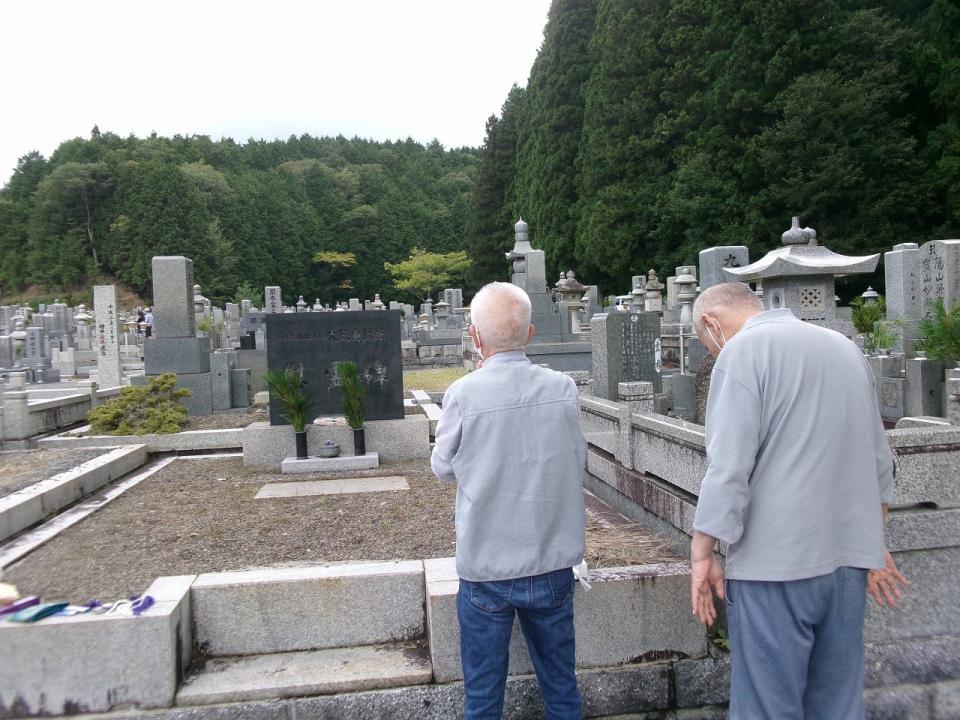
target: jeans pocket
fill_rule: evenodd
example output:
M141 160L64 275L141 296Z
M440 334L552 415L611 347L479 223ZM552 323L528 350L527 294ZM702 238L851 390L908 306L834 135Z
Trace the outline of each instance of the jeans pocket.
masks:
M573 594L575 586L574 575L572 568L567 568L547 573L547 577L553 596L553 607L559 607L566 603Z
M479 582L469 581L470 593L469 597L472 604L481 609L488 612L498 612L506 609L510 605L509 601L513 587L513 580L503 581Z
M724 595L726 603L728 607L734 607L734 602L731 593L732 584L730 580L725 578L724 581Z

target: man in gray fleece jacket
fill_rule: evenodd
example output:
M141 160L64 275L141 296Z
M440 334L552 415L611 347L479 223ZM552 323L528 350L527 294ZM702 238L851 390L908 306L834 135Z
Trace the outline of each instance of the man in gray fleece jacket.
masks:
M456 516L456 563L460 582L457 604L465 688L465 720L501 717L507 672L509 644L515 612L519 619L543 698L547 719L581 718L581 700L576 681L573 617L574 567L582 562L584 551L584 513L582 479L586 458L586 442L579 428L579 404L575 384L567 375L533 365L523 351L533 332L530 299L522 289L509 283L491 283L480 290L471 302L471 336L483 359L480 369L450 385L443 400L443 414L438 423L431 467L440 480L457 481Z

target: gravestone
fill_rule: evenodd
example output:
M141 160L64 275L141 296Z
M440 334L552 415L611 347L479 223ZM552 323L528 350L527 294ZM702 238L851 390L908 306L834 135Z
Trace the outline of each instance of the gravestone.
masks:
M463 307L463 293L461 288L448 288L443 291L443 298L445 302L449 304L451 312Z
M30 326L25 329L26 333L23 357L25 366L33 368L38 368L44 365L45 352L44 347L44 328L36 326Z
M355 362L366 389L364 404L365 420L400 419L404 418L402 363L399 311L359 311L344 313L324 313L290 314L272 317L266 325L268 367L272 370L280 368L297 368L302 372L306 389L311 401L310 419L320 416L343 415L342 400L335 363L345 361ZM271 395L270 408L270 424L287 424L279 403Z
M265 303L263 312L267 314L277 314L284 313L284 309L282 301L281 288L278 286L265 286L264 291Z
M170 372L177 374L177 386L191 391L192 396L182 400L183 404L192 415L209 415L212 411L209 338L196 338L196 318L194 304L193 262L184 256L157 256L152 259L154 307L154 336L144 340L144 375L148 377Z
M924 244L919 250L919 278L921 314L925 314L931 302L940 298L948 309L960 301L960 240L935 240Z
M116 287L112 285L95 285L93 291L95 322L95 349L97 357L97 383L102 389L121 386L121 357L120 353Z
M629 313L609 312L595 315L591 320L592 359L593 366L591 390L595 396L613 400L618 398L618 383L642 381L652 382L657 393L662 391L661 371L662 367L660 321L659 315L651 313Z
M253 310L252 301L247 299L242 299L240 305L240 317L242 317Z
M919 246L915 243L905 243L894 246L893 250L884 254L885 292L887 320L897 320L903 318L915 320L920 318L920 298L919 285L920 255Z
M907 389L905 403L905 411L908 416L916 417L923 416L944 416L943 398L944 380L944 364L940 361L927 358L908 358L905 363L906 371Z
M699 276L701 292L715 285L729 282L722 268L734 268L747 266L749 262L749 249L745 246L715 246L699 252Z
M14 362L14 356L12 338L6 334L0 334L0 368L8 368L13 366Z

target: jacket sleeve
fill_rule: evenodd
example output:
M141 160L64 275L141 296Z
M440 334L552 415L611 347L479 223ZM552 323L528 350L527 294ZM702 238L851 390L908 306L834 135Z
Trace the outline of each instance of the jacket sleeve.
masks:
M440 481L455 481L456 479L452 465L452 461L459 448L462 435L462 418L455 398L455 394L450 387L444 395L442 415L438 421L435 436L435 443L431 458L431 468Z
M706 447L708 467L702 483L694 521L694 529L729 544L737 542L743 533L743 515L749 501L749 482L760 446L761 416L761 400L757 391L748 388L733 376L721 370L715 370L712 377L708 400L706 424Z

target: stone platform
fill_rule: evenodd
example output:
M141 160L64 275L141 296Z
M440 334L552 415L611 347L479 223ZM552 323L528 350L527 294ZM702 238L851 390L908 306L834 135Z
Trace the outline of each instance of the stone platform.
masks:
M302 458L290 457L284 459L281 463L281 472L285 474L315 473L336 472L367 469L373 469L379 467L379 454L375 452L369 452L364 455L348 455L331 458L313 457Z

